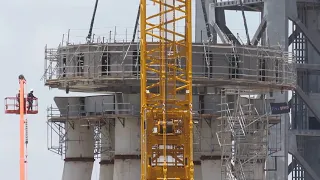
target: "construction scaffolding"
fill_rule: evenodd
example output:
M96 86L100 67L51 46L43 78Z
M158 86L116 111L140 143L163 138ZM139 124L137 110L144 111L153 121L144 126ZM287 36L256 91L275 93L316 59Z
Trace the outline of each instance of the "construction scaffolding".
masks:
M60 155L64 156L66 152L67 146L66 148L67 141L74 141L71 139L66 139L66 134L68 133L68 129L72 128L72 121L80 121L82 126L86 126L94 129L94 139L95 143L94 153L96 158L100 157L101 153L106 153L107 150L110 151L110 144L111 140L107 133L111 126L115 126L115 121L120 121L124 126L124 118L129 117L138 117L139 113L139 109L135 109L136 107L129 103L103 103L98 105L99 107L93 112L87 112L83 109L85 105L76 104L68 105L64 108L57 108L52 106L47 108L47 145L49 150ZM116 105L123 107L118 109L110 109L107 107L115 107ZM108 128L105 132L104 128Z
M100 104L95 104L94 111L88 112L85 109L85 105L77 104L70 104L62 108L58 108L51 105L51 106L47 108L47 148L51 151L64 157L67 149L66 144L67 141L73 141L70 139L66 139L66 135L71 127L72 121L81 121L82 126L87 126L94 129L95 148L94 149L95 157L97 158L101 157L101 153L111 153L110 148L110 137L107 133L111 131L102 131L106 128L115 127L115 121L119 121L124 127L125 123L125 118L132 117L139 117L139 106L131 103L109 103L103 102ZM218 117L218 113L210 108L198 105L202 102L195 104L193 113L194 125L198 127L201 122L210 119ZM195 128L195 141L199 146L200 128ZM197 146L195 153L200 154L200 147ZM109 108L111 107L119 107L117 108Z
M250 93L239 90L223 90L221 93L221 122L220 126L221 130L218 135L222 151L222 177L229 179L238 179L242 180L249 179L256 179L256 177L261 177L262 174L256 175L257 171L256 168L259 167L258 163L263 164L264 165L268 155L268 117L266 109L266 100L263 98L259 104L263 106L262 107L259 112L255 106L254 102L251 98ZM249 96L245 98L242 96Z
M43 77L46 85L55 88L64 89L68 86L72 91L89 92L104 90L105 91L117 91L122 92L126 90L129 92L139 93L140 71L140 46L136 43L98 43L94 44L83 44L62 46L55 49L46 48L45 65L45 73ZM221 45L214 45L210 44L193 44L193 58L198 60L193 62L193 82L199 86L215 87L236 86L250 86L253 88L282 88L286 89L294 87L296 74L294 70L295 66L290 54L285 53L281 50L277 48L249 46ZM147 76L153 81L157 81L156 74L151 74ZM178 57L177 64L178 67L184 68L186 65L180 62ZM129 87L123 90L123 83Z

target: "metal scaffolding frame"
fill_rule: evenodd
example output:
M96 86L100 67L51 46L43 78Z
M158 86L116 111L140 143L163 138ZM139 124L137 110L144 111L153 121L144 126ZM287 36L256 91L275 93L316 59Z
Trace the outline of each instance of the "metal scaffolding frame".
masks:
M66 134L69 132L65 125L66 123L70 123L73 121L81 121L94 129L95 148L94 153L96 158L99 158L102 153L111 153L110 150L106 151L105 147L110 145L101 143L103 138L108 138L107 134L103 134L102 128L107 127L106 125L115 127L115 121L119 121L124 127L125 123L125 118L130 117L135 117L139 118L139 107L130 103L104 103L98 105L101 105L101 110L96 110L93 112L87 112L83 110L84 105L76 104L68 105L64 108L60 109L51 105L51 106L47 108L47 148L51 151L64 157L66 150ZM208 119L210 119L218 116L217 112L213 111L207 107L200 107L193 111L194 126L199 126L202 120L208 123ZM197 133L199 137L195 136L196 140L200 137L200 128L198 128ZM110 105L118 108L113 109L109 109L105 107L110 107ZM201 153L199 148L194 151L198 154ZM196 144L200 141L195 141ZM200 113L205 112L207 113Z
M260 174L257 169L257 164L265 164L268 156L273 153L280 151L279 147L269 147L269 128L274 125L269 122L269 120L281 118L277 115L270 115L270 107L268 103L273 102L265 98L266 97L264 92L252 92L241 89L223 89L221 92L221 117L219 118L220 122L220 130L217 135L222 152L221 156L222 164L222 177L229 180L233 180L238 179L238 180L255 179L263 179L264 173L263 167L261 167ZM260 103L257 103L257 98L252 94L254 93L260 95Z
M125 117L138 117L139 111L138 109L134 109L133 105L129 103L117 103L118 107L119 106L123 107L121 109L109 110L103 107L108 107L111 105L116 105L115 103L102 103L102 110L103 111L85 112L82 108L86 105L80 105L76 104L68 105L65 108L59 109L55 107L51 106L47 108L47 145L49 150L62 156L63 157L66 151L66 136L68 132L68 129L66 129L66 123L71 124L72 121L80 121L92 128L94 128L94 137L95 143L94 153L96 158L100 157L101 153L108 153L107 150L110 151L110 149L105 149L111 145L103 143L102 138L111 138L106 135L103 132L102 128L111 126L115 126L115 120L120 121L124 127ZM110 140L105 142L111 142L111 139ZM61 111L66 113L60 113ZM75 107L77 107L75 111Z
M59 47L55 50L51 49L46 49L46 62L45 73L43 78L47 86L61 89L70 86L70 88L80 89L87 88L83 91L97 91L108 88L113 92L115 87L120 91L119 86L124 83L130 86L139 86L140 76L140 61L139 46L134 44L124 43L108 43L106 44L82 44ZM215 45L210 43L208 44L193 44L193 58L202 59L193 63L193 83L205 86L221 86L230 85L251 86L254 88L267 87L276 88L290 88L295 86L296 73L293 71L295 64L292 58L291 54L285 53L280 49L268 47L239 46L233 45ZM230 81L230 73L237 72L238 76ZM156 74L150 74L148 77L155 81L157 80ZM177 66L185 67L177 60ZM104 60L108 63L102 64ZM79 62L82 57L83 59Z

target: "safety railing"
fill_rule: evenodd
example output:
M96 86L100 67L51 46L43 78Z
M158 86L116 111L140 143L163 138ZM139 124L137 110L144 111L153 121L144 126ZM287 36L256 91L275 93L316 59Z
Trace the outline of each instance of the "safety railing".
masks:
M134 27L129 27L113 26L111 27L110 27L93 28L94 32L94 33L91 39L91 43L116 43L131 42L134 34ZM87 33L89 29L69 29L67 32L63 33L62 38L62 42L61 40L60 45L66 45L82 43L86 44L87 43L86 36L87 38ZM181 33L185 31L185 27L183 26L177 26L176 28L176 32L181 32ZM140 37L140 33L139 30L137 30L134 41L139 42ZM150 37L149 36L147 40L151 42L156 42L157 38ZM155 30L151 33L156 34L160 31ZM195 28L192 29L195 30Z
M19 98L15 97L6 97L5 100L5 113L10 114L18 114L20 113L19 102ZM37 114L38 112L38 99L36 98L25 98L24 102L25 110L25 114Z
M296 83L295 61L292 54L283 52L277 49L258 47L248 47L244 46L239 47L227 45L210 45L206 48L200 48L204 45L194 45L197 50L193 52L195 59L201 59L193 62L193 80L205 79L215 81L240 82L252 82L256 83L288 86L293 87ZM123 79L139 79L140 71L140 66L138 62L138 55L133 55L138 52L128 48L128 44L121 45L113 45L113 49L105 46L112 46L105 44L92 46L95 50L87 51L82 48L91 46L83 43L82 45L77 45L71 50L65 47L58 51L58 55L53 56L61 59L51 58L51 59L46 56L47 66L45 70L44 78L46 81L55 80L65 80L78 78L92 80L114 78ZM76 64L77 59L79 54L84 54L84 58L81 65L76 66L70 64ZM103 59L102 53L109 53L113 56L108 59ZM157 78L157 74L149 74L148 77L153 78ZM184 68L183 62L176 65ZM203 49L214 51L212 52L203 52ZM210 56L209 61L207 56ZM234 51L236 50L236 56ZM62 58L70 57L66 59Z
M53 120L57 121L62 118L62 119L71 118L94 116L115 115L119 115L140 116L140 106L136 104L128 103L107 103L103 102L94 105L94 106L87 109L87 105L73 104L67 105L66 107L62 107L58 108L52 105L47 108L47 118ZM194 107L199 106L193 110L193 117L201 117L201 115L217 115L217 108L213 108L216 104L214 102L210 103L205 103L200 102L195 104Z
M208 66L208 68L212 69L212 72L207 73L203 71L193 71L193 77L194 81L204 79L215 81L215 80L233 82L254 82L263 84L273 84L281 86L285 86L294 87L296 84L295 78L296 76L295 72L289 71L290 70L281 72L270 69L263 70L267 74L263 76L259 76L259 69L239 68L231 68L227 66ZM53 70L48 72L56 72L55 74L51 74L46 81L55 80L82 79L86 79L90 80L95 79L118 79L122 80L129 79L140 79L140 70L130 70L136 68L134 64L113 64L114 65L82 66L72 66L58 67ZM193 66L194 69L204 69L206 66L194 65ZM157 74L151 74L147 77L154 78L158 78ZM234 70L240 71L237 75L228 72ZM109 69L105 71L101 71L102 68ZM275 74L284 75L276 77ZM139 65L136 69L140 69ZM81 68L81 71L76 70ZM68 67L69 71L66 70Z
M220 129L217 134L222 151L222 157L230 155L232 156L225 159L223 164L226 168L223 173L236 175L240 179L252 179L253 177L255 167L257 162L267 158L269 149L268 148L268 131L269 127L268 120L268 114L266 106L267 101L264 99L259 103L254 102L259 99L251 99L250 96L243 98L245 91L234 89L221 91L221 116ZM229 133L233 137L230 145L222 143L225 138L224 136ZM260 109L261 114L260 115L255 105L261 105ZM234 161L234 168L230 170L228 167ZM227 95L228 95L234 98L228 98Z
M48 119L58 119L62 117L65 118L71 117L73 118L77 117L82 118L80 117L95 116L101 116L110 114L119 115L132 115L134 116L139 115L140 107L130 103L104 103L104 102L100 104L95 104L95 106L93 109L92 107L88 108L88 106L84 105L77 104L67 105L66 107L62 107L58 108L51 105L51 106L47 108L47 115Z

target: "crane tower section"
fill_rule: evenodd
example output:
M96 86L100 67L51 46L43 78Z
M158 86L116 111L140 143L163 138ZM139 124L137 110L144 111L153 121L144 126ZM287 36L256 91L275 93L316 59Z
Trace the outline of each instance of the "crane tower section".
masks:
M193 126L192 117L192 58L191 13L191 1L187 0L152 0L153 4L147 4L147 0L142 0L140 5L141 29L141 180L173 179L178 180L192 180L194 171L193 164L193 141L192 130Z

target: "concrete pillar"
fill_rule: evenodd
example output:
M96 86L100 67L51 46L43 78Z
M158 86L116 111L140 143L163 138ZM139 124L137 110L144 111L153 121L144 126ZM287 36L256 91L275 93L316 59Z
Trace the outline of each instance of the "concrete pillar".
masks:
M204 119L201 123L201 164L202 180L212 180L213 176L215 180L221 180L221 152L218 141L217 140L216 134L217 128L217 122L212 119L210 120L204 121Z
M65 160L62 180L75 180L73 179L82 180L91 180L92 173L94 160L94 132L92 127L88 126L85 121L76 120L72 121L66 123L66 128L67 132L66 139L66 155Z
M201 134L201 142L200 140L201 146L201 164L202 180L212 180L213 177L216 180L221 180L221 150L216 134L217 131L219 131L218 125L220 122L213 118L204 119L200 122ZM211 114L217 111L219 106L218 105L220 102L220 95L205 95L201 100L205 102L201 104L203 105L202 109L204 114Z
M264 14L267 20L266 35L266 44L272 46L276 46L280 45L283 50L288 50L288 26L287 11L286 6L289 1L285 0L268 0L264 2ZM288 151L287 130L289 129L288 124L289 120L287 115L282 115L281 120L281 126L277 126L273 128L270 128L270 135L273 140L277 134L281 134L280 141L281 150L282 151L273 156L279 156L277 162L277 171L271 171L267 172L268 174L268 179L273 180L284 180L288 179ZM288 93L282 93L284 94L277 93L273 93L277 103L278 102L286 102L288 99ZM267 168L273 168L275 163L274 158L269 158ZM270 142L270 147L276 147L275 142Z
M221 175L221 160L220 156L219 158L215 159L202 160L201 162L202 178L204 180L222 180Z
M62 180L75 180L73 179L82 180L91 180L92 173L94 161L94 131L93 127L89 126L87 122L80 119L75 120L69 120L65 122L66 143L65 141L66 150L64 167L63 171ZM62 116L79 117L84 110L84 97L55 97L54 100Z
M272 46L278 46L280 45L284 50L288 50L288 20L286 12L286 1L288 0L266 0L268 1L264 1L264 17L265 15L267 21L266 34L266 43Z
M257 163L255 168L254 169L254 176L253 180L265 180L266 178L264 169L265 167L265 163L263 162L259 163Z
M115 120L108 120L106 123L106 125L102 127L101 131L102 135L101 137L102 145L101 144L102 148L100 166L100 173L99 180L113 180L114 168L114 157L115 137L115 128L114 126Z
M127 118L123 120L125 121L119 119L115 121L115 154L114 167L114 171L113 180L140 180L140 126L140 122L138 118Z

